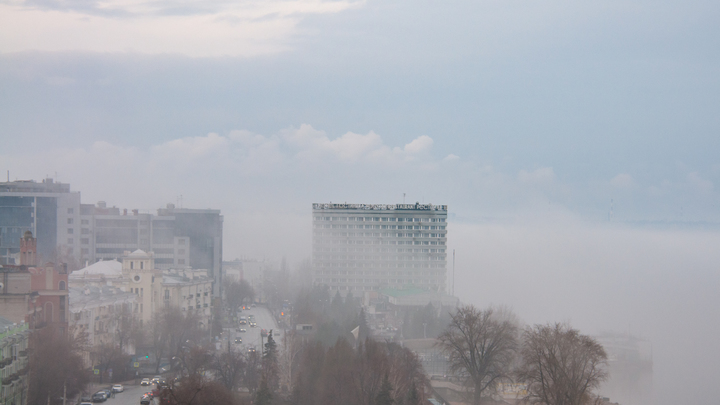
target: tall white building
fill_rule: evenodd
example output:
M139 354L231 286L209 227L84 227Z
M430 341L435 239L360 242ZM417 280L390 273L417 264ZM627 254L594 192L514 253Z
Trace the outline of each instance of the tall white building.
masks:
M352 291L361 291L412 287L445 293L447 269L447 206L427 204L331 204L315 203L313 207L313 258L314 284L326 284L333 290L338 290L343 294Z

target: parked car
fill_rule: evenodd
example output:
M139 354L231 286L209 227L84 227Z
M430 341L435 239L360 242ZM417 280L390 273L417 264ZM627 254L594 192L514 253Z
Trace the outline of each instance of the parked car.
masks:
M105 391L99 391L92 395L92 402L95 403L100 402L104 402L107 400L107 396Z
M237 344L242 344L242 338L238 337L239 338L236 338L234 342Z
M123 385L119 384L115 384L114 386L113 384L112 391L113 391L117 393L119 392L123 392L124 390L124 389Z
M143 386L148 386L152 383L151 382L149 378L143 378L141 381L140 385Z

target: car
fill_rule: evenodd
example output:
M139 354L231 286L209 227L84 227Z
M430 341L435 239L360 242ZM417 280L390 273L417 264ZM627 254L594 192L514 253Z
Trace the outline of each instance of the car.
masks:
M107 396L105 391L99 391L92 395L92 402L95 403L100 402L104 402L107 400Z
M249 347L248 350L249 353L255 353L256 351L257 350L253 347Z
M237 344L242 344L242 338L238 337L239 338L236 338L234 342Z
M77 405L92 405L92 401L82 401Z
M239 328L238 327L237 332L242 333L244 333L248 331L244 328Z
M119 392L123 392L124 390L124 389L123 385L119 384L116 384L112 386L112 391L117 393Z
M256 307L256 304L254 303L252 303L251 306L251 307L255 308L253 307Z
M152 402L152 397L147 395L143 395L140 400L140 404L143 405L150 405Z
M140 385L143 386L147 386L151 385L151 382L149 378L143 378L141 381Z

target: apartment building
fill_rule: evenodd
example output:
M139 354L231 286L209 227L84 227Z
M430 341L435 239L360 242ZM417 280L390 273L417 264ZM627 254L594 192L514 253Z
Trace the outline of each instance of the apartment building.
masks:
M447 271L447 206L428 204L352 204L315 203L313 207L313 278L315 284L324 284L344 294L350 291L370 291L391 288L413 287L436 292L445 292Z

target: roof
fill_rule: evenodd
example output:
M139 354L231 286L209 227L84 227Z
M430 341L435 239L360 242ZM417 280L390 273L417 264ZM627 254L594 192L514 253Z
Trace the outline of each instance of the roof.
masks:
M137 295L130 292L125 292L115 287L105 286L98 287L94 286L89 286L82 288L69 287L69 292L70 312L75 313L79 312L83 310L116 304L133 303L137 301Z
M122 277L122 264L116 260L110 260L108 261L99 261L82 269L74 271L70 274L69 278L98 278L102 277L109 278L117 278Z
M150 255L144 251L140 249L137 249L127 256L125 257L132 258L150 258Z

